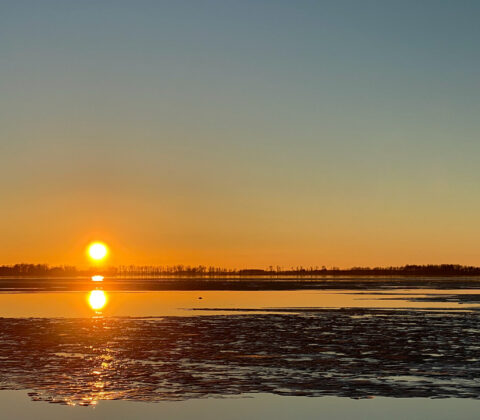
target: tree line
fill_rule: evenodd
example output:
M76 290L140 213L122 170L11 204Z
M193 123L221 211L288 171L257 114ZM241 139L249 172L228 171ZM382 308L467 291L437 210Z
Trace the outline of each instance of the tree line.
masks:
M354 267L346 269L335 267L328 268L324 266L306 267L301 266L285 268L278 266L270 266L266 269L255 268L239 269L232 269L219 267L198 265L198 266L183 265L165 266L139 266L133 265L104 268L100 269L96 268L80 269L73 266L64 265L60 266L51 266L47 264L27 264L23 263L12 265L0 265L0 276L39 277L80 277L98 274L121 277L146 277L165 276L180 277L184 276L195 277L218 277L222 276L235 277L269 277L292 276L302 277L325 276L476 276L480 275L480 267L453 264L429 265L407 265L395 267Z

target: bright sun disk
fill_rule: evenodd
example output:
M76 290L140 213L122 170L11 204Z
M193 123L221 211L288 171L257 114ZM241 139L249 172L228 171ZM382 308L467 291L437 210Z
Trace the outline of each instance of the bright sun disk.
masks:
M93 259L99 261L105 258L108 252L108 249L106 245L100 242L96 242L91 244L88 248L88 255Z

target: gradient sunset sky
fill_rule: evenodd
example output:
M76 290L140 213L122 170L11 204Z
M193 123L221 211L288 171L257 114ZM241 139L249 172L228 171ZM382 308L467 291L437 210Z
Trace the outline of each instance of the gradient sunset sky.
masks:
M455 263L480 265L480 24L480 1L260 1L180 1L0 0L0 264L23 262L86 265L84 250L89 240L104 240L112 249L111 264L202 264L232 267L309 266L399 265L409 263Z

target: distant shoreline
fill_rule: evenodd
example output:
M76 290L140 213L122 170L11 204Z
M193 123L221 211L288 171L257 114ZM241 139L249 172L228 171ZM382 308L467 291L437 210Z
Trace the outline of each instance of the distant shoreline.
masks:
M121 278L198 278L202 279L217 278L241 278L276 279L285 278L290 279L295 278L304 279L350 277L480 277L480 267L454 264L426 265L406 265L398 267L354 267L346 269L341 269L336 267L328 268L309 267L305 268L301 266L295 268L285 269L279 266L271 266L267 269L252 268L248 269L229 269L220 267L206 266L201 265L197 266L180 265L170 266L143 266L91 267L87 269L79 269L73 266L50 266L46 264L27 264L23 263L12 265L0 265L0 277L41 278L51 278L55 277L64 278L87 277L99 274L105 276Z
M215 277L150 277L106 277L102 283L92 282L89 277L0 277L0 292L85 291L101 285L105 290L118 291L185 291L190 290L245 291L332 290L374 290L411 288L426 289L480 289L480 276L410 276L341 276L307 277Z

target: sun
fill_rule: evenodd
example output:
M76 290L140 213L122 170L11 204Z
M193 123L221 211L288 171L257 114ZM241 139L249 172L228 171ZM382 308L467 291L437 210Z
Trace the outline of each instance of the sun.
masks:
M88 248L88 254L93 260L100 261L104 259L107 255L108 253L108 249L106 245L100 242L95 242L91 244L90 244Z

